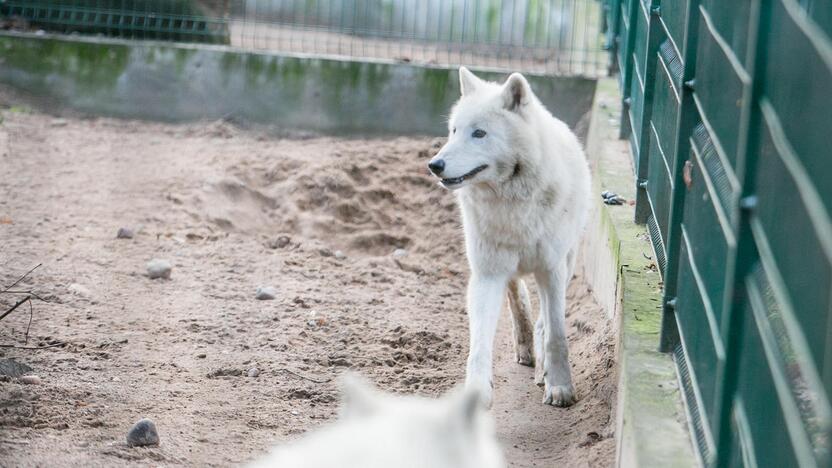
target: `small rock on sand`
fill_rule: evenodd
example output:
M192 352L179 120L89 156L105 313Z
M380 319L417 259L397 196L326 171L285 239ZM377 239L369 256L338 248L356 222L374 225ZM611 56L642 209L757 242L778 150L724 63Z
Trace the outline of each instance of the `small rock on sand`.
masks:
M285 236L280 236L275 239L270 240L267 242L267 246L272 249L283 248L287 246L291 243L291 237Z
M340 250L336 250L334 254L335 258L338 259L342 259L346 258L346 255Z
M152 446L159 445L159 436L154 422L149 419L145 418L138 421L129 431L126 436L127 444L132 447L139 446Z
M133 229L126 227L122 227L118 230L116 238L121 239L131 239L134 237L135 233Z
M400 249L396 249L393 253L393 257L400 258L406 256L408 252L407 251L407 250L399 248Z
M266 286L258 287L255 295L256 299L261 300L271 300L276 299L277 295L277 291L274 287Z
M78 296L85 297L89 297L92 295L90 290L87 287L77 283L73 283L68 286L68 290L72 293Z
M161 278L166 279L170 279L172 268L171 264L166 260L158 259L154 259L147 263L147 273L149 278L154 279Z
M35 375L26 375L18 378L19 381L24 384L35 385L39 385L42 383L41 378Z
M334 255L332 251L330 249L326 248L322 248L318 250L318 253L323 257L331 257Z
M248 377L254 378L258 377L260 373L259 369L253 367L249 369L248 369L247 373Z

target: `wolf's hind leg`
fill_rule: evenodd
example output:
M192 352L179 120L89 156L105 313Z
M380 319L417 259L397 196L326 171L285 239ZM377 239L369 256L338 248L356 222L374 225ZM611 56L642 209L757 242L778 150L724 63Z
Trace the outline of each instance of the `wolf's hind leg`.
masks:
M541 293L541 316L543 317L544 333L543 347L544 403L560 407L570 406L576 402L576 396L571 376L571 368L569 360L565 321L565 306L567 278L569 266L565 257L549 271L541 271L536 274L538 286Z
M519 278L513 278L508 284L508 291L509 307L511 311L513 328L514 343L515 355L518 363L527 366L533 366L535 361L533 351L534 341L531 317L531 307L528 290L524 281Z
M545 332L542 312L538 317L538 318L535 324L534 336L535 368L535 383L541 387L544 385L544 371L543 367L544 359L544 350ZM543 301L543 297L541 295L541 301Z

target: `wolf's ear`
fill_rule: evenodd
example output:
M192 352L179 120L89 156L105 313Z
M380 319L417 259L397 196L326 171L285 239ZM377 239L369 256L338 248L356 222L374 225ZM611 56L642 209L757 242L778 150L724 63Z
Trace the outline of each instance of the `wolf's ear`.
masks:
M363 378L354 373L348 373L341 378L342 398L341 416L346 418L363 417L372 414L378 409L380 396L374 387Z
M466 68L463 66L459 68L460 91L463 96L472 94L480 85L482 81Z
M466 388L451 397L451 409L450 414L456 424L460 424L464 429L472 429L476 422L479 412L483 410L482 397L480 392L473 388Z
M510 75L505 84L502 92L505 108L514 111L518 111L524 107L529 101L531 94L530 86L524 76L518 73L514 73Z

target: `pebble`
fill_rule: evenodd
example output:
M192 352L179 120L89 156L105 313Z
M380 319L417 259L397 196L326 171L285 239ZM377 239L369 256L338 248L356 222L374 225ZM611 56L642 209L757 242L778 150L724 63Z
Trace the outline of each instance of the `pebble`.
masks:
M248 377L255 378L259 376L260 372L257 368L253 367L249 369L248 369L247 373Z
M283 248L287 246L291 243L291 238L287 236L279 236L277 239L271 240L267 242L267 246L272 249Z
M277 292L276 288L269 286L261 286L263 287L258 287L256 291L255 298L259 300L272 300L277 298Z
M126 435L127 444L132 447L139 446L159 445L159 436L154 422L149 419L145 418L136 422Z
M324 257L331 257L333 256L333 252L330 249L326 248L322 248L320 249L319 250L319 254Z
M89 297L92 295L90 290L86 287L77 283L73 283L68 286L68 290L72 293L79 296L84 297Z
M131 239L133 238L135 233L134 233L133 229L126 227L121 227L118 231L116 237L116 238L121 239Z
M309 318L307 321L307 325L311 327L318 327L322 326L326 324L326 319L322 316L318 315L318 314L315 310L309 312Z
M41 378L35 375L26 375L18 378L19 381L24 384L35 385L39 385L42 383Z
M396 249L393 253L393 256L397 258L403 257L407 255L408 254L407 250L399 248L400 249Z
M347 257L346 256L341 250L336 250L334 254L335 258L339 259L343 259Z
M150 279L158 279L156 278L170 279L172 268L171 264L166 260L158 259L154 259L147 263L147 272Z

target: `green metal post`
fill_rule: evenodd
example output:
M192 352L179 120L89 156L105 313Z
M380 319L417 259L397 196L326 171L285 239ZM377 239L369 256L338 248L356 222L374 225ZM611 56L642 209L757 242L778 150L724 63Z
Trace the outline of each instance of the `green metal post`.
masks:
M652 105L659 47L662 29L659 23L659 18L661 14L661 0L651 0L649 8L648 45L647 45L642 108L641 128L631 130L639 133L639 140L637 171L635 217L636 224L645 224L651 213L651 207L648 199L647 188L650 128L650 122L652 114Z
M630 0L630 8L628 12L628 22L629 26L625 40L624 51L625 63L621 64L623 67L624 74L622 82L623 86L622 93L622 111L619 138L624 139L628 138L632 130L630 126L629 111L631 103L630 92L633 75L633 66L634 61L633 56L633 50L635 42L635 23L640 5L640 0Z
M715 412L718 422L714 436L717 447L713 467L729 467L732 441L731 434L731 417L736 389L741 346L743 338L742 316L745 292L745 279L758 257L751 227L751 220L756 204L755 170L759 152L760 141L758 137L762 131L762 113L760 107L760 98L764 89L764 74L756 72L765 68L767 53L765 33L770 30L772 0L759 0L752 11L748 47L752 54L748 69L751 80L746 103L743 108L738 147L738 177L741 182L741 190L737 205L737 246L728 266L728 283L725 288L724 309L727 315L723 338L726 356L724 362L717 370L716 406Z
M688 155L690 154L692 130L696 124L696 107L693 96L698 38L696 31L699 21L699 0L689 0L686 10L684 41L682 47L682 55L683 65L681 99L677 122L677 135L675 143L675 165L672 169L674 183L669 218L667 246L667 260L664 278L663 310L659 349L662 352L671 352L680 341L675 312L677 283L681 237L681 228L686 190L684 178L684 170Z

